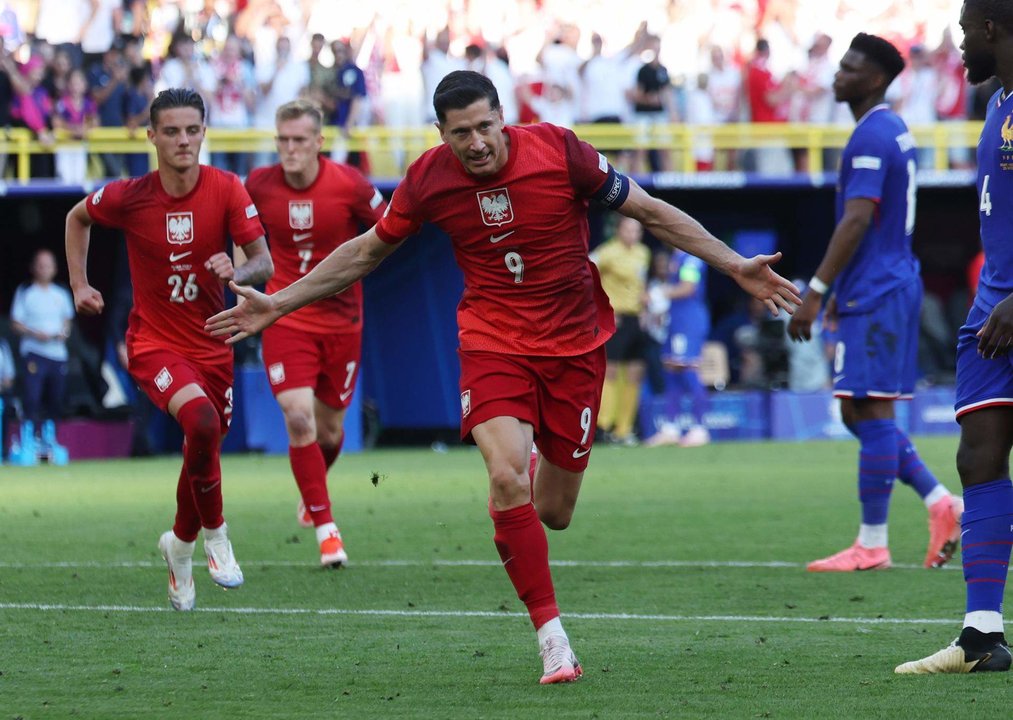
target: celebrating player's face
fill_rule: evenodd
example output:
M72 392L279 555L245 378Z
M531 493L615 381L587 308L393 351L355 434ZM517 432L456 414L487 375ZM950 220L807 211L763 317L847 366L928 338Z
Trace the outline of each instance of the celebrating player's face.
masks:
M148 129L148 138L156 148L159 167L171 169L182 172L197 165L199 152L206 131L199 111L191 107L177 107L163 110L159 112L156 126Z
M444 122L438 124L442 140L450 146L455 155L469 173L480 176L493 174L499 171L506 163L508 156L507 137L503 131L504 124L502 109L492 110L486 98L473 103L464 109L448 110Z
M318 161L318 156L322 147L323 137L310 116L304 115L299 117L279 122L277 126L276 145L283 171L292 174L302 174L308 172Z
M996 74L996 59L994 53L989 50L986 34L987 30L984 19L979 10L969 9L965 3L961 11L959 24L964 36L961 45L963 63L967 71L967 77L969 82L976 85L987 81Z

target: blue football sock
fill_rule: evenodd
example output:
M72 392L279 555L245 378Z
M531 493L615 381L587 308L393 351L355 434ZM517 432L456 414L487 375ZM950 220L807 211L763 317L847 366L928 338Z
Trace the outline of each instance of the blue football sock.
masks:
M963 567L967 591L967 612L984 611L1001 612L1004 591L1013 538L1013 484L1008 477L964 489L965 508L962 519L962 533L961 538Z
M666 414L669 420L681 429L681 418L683 411L683 400L685 389L683 378L684 373L675 371L670 371L666 373L666 390L665 401Z
M700 380L696 370L688 370L681 373L684 377L684 383L687 388L691 398L691 410L694 424L698 426L704 426L704 414L706 410L708 402L707 394Z
M911 486L923 499L934 489L939 485L938 480L924 464L907 435L900 429L896 428L899 470L898 475L901 482Z
M898 468L897 442L895 432L895 422L891 419L886 420L867 420L856 423L850 428L860 441L858 490L862 511L862 523L868 525L881 525L887 522L891 492Z

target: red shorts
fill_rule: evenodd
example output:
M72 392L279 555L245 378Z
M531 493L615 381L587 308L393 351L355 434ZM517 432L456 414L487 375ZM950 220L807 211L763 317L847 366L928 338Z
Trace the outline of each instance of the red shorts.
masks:
M306 387L312 388L317 399L333 408L340 409L348 407L357 382L361 351L361 332L316 334L273 324L262 332L262 354L271 389L275 396L282 391Z
M532 425L539 452L554 464L572 472L581 472L586 469L594 437L606 366L605 347L601 346L582 355L567 357L531 357L496 353L459 351L461 371L462 440L473 441L471 434L474 427L495 417L512 417Z
M218 411L223 435L227 432L232 417L233 397L233 368L231 355L228 363L217 365L199 364L173 351L167 350L157 350L129 356L128 370L135 381L156 406L167 413L169 402L173 395L188 384L196 384L201 388Z

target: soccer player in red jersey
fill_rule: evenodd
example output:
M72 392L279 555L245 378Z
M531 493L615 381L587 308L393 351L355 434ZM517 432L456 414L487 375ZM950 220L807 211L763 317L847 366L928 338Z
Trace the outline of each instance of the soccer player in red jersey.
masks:
M801 301L792 285L769 268L779 255L743 258L678 209L652 197L611 167L604 157L568 130L546 124L505 128L496 89L488 79L473 71L456 71L447 75L435 90L434 103L443 145L426 152L410 166L382 220L372 229L341 246L298 282L269 296L242 288L235 290L248 300L242 305L208 319L207 331L234 343L312 301L339 292L368 273L426 221L447 231L464 276L465 290L458 308L461 373L462 437L478 444L487 467L494 541L506 571L535 626L543 662L542 684L575 681L582 672L562 626L549 567L547 538L542 523L553 529L565 529L571 519L592 444L605 369L604 343L614 332L613 314L588 255L587 203L592 199L638 220L658 239L699 256L730 276L775 313L781 308L791 312ZM529 477L529 453L535 437L541 456L533 479Z
M343 420L358 378L362 323L362 289L357 282L341 294L321 300L283 318L263 332L263 355L270 386L283 412L289 439L290 464L301 494L297 515L301 525L315 527L322 566L340 566L347 562L347 554L333 518L325 474L340 453L343 439ZM276 113L276 144L281 163L252 171L246 185L266 228L276 272L265 289L273 294L305 275L338 246L357 235L361 224L371 228L380 218L387 205L380 193L358 170L321 157L323 112L314 104L302 99L283 104Z
M130 374L155 404L175 418L184 432L183 465L177 488L175 526L160 537L159 548L169 567L169 601L178 610L191 610L195 601L191 560L199 530L204 528L204 545L212 580L225 588L238 587L244 578L235 558L222 513L220 445L232 417L233 352L207 336L201 329L208 312L219 312L225 307L224 284L229 281L242 285L265 281L274 270L256 208L236 175L198 164L198 155L205 132L205 106L199 94L187 88L162 91L151 103L148 137L157 150L158 170L140 177L112 182L75 205L67 216L66 245L71 286L77 311L85 315L99 314L105 305L101 293L87 282L87 259L92 223L125 230L134 297L126 338ZM245 252L247 262L236 269L226 251L228 237Z

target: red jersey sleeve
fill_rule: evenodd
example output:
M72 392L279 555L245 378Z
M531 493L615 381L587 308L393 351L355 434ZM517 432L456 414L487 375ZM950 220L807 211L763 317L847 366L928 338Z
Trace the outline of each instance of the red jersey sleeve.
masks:
M228 222L229 232L235 244L241 246L246 245L265 235L258 211L249 194L238 177L233 175L231 179L231 192L229 198L229 218Z
M415 201L411 186L413 174L409 168L409 172L395 190L390 203L375 228L377 235L386 243L395 244L416 233L423 223L423 219L418 212L418 205Z
M123 205L124 189L127 181L120 180L111 182L86 197L86 209L93 222L106 227L118 229L124 228L126 223L123 213Z
M606 158L587 142L581 141L570 129L563 129L563 141L567 159L571 183L578 194L583 197L593 197L600 189L609 176L610 167Z
M353 187L354 201L351 207L352 214L360 223L368 228L378 223L384 214L387 204L379 190L360 172L354 168L350 168L350 177Z

